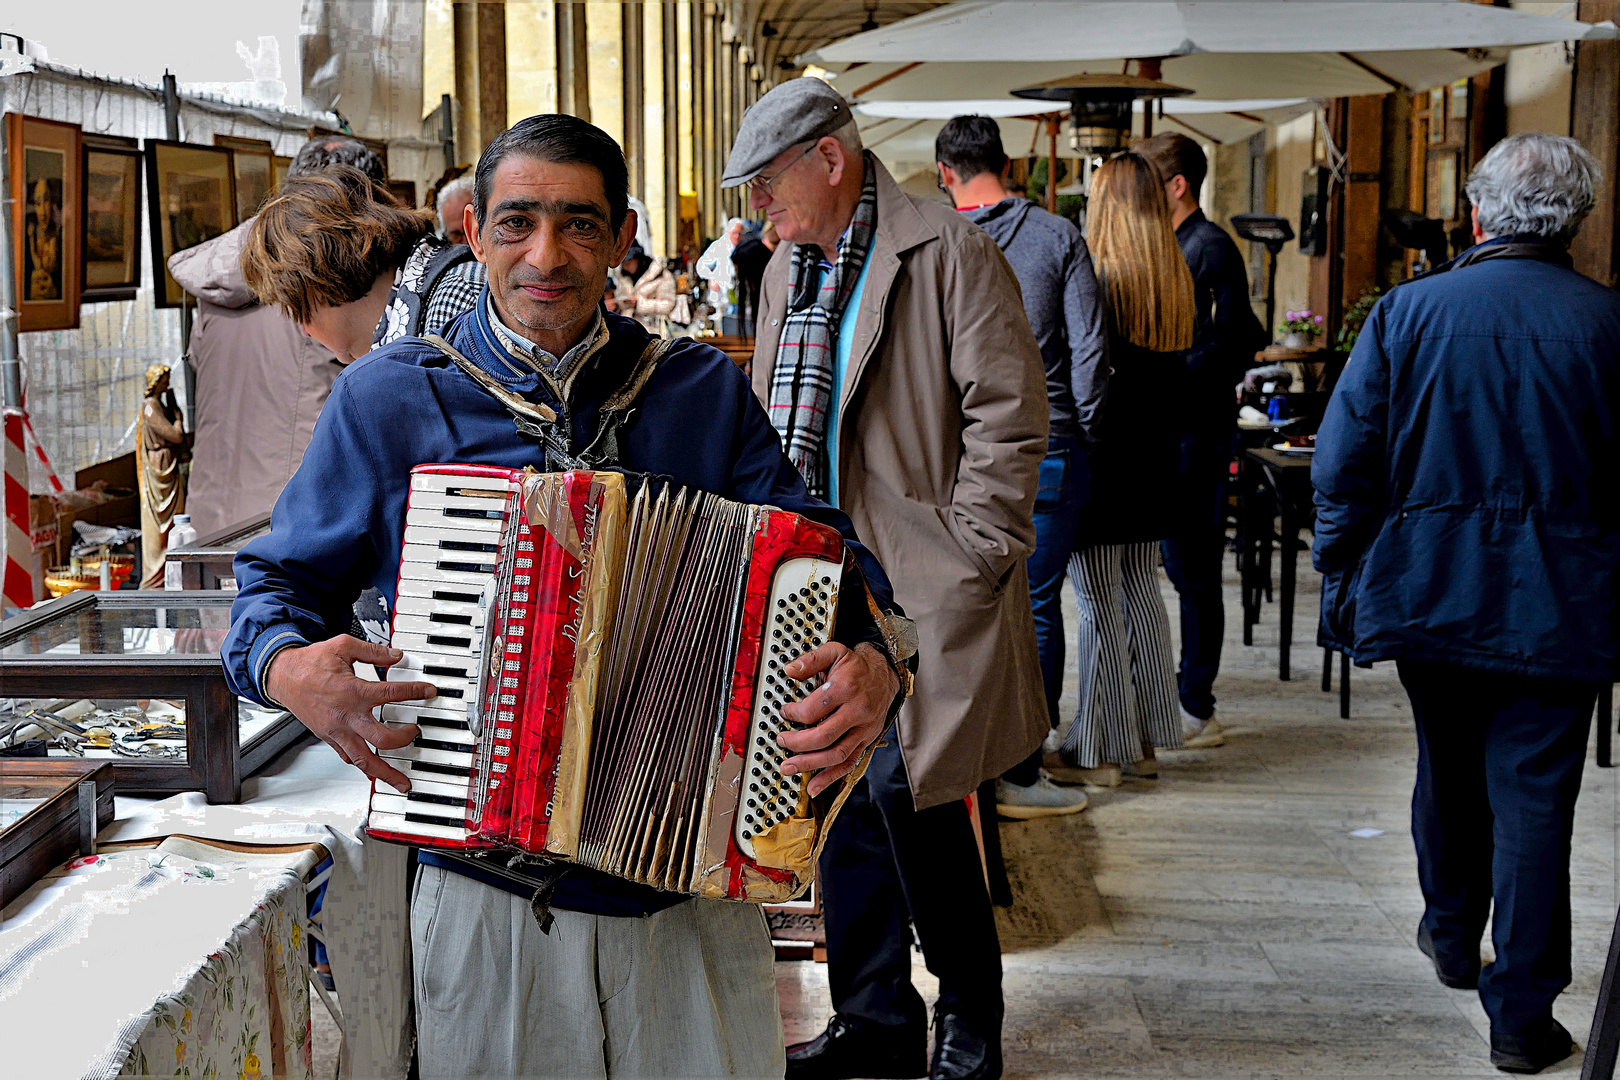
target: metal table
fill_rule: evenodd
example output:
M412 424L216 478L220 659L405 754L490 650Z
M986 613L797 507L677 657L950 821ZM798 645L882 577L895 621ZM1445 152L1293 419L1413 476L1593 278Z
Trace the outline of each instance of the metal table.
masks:
M1278 546L1281 558L1279 608L1279 679L1291 680L1291 650L1298 556L1303 547L1300 534L1314 522L1311 477L1312 455L1259 448L1245 450L1241 458L1240 487L1242 502L1239 523L1244 643L1253 645L1253 627L1258 623L1263 597L1270 592L1269 560L1273 544ZM1340 716L1349 718L1349 656L1340 655ZM1332 651L1324 648L1323 692L1332 690ZM1280 521L1280 526L1273 526L1273 517Z

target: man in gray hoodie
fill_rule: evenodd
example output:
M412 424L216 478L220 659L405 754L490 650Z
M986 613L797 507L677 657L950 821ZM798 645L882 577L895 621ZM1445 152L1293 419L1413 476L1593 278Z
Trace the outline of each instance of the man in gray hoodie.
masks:
M995 120L982 116L958 116L947 122L935 140L939 185L958 209L988 232L1003 252L1020 283L1025 311L1044 358L1051 430L1035 507L1036 549L1027 561L1030 589L1050 721L1056 727L1066 648L1060 598L1079 513L1089 482L1086 450L1093 445L1108 373L1105 326L1099 289L1086 243L1076 225L1008 192L1003 182L1010 166ZM1079 812L1087 803L1082 790L1056 788L1041 770L1041 750L1003 776L997 785L997 809L1003 816L1023 819Z

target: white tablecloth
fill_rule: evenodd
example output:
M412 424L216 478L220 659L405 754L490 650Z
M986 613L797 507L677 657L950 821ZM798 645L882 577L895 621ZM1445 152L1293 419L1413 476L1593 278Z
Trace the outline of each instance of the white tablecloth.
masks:
M149 850L92 864L34 886L0 914L0 1045L7 1046L5 1075L39 1077L114 1074L151 1042L152 1032L185 1019L184 1005L175 1017L173 1003L222 978L215 955L262 932L266 912L303 912L272 868L237 869L212 879L189 876L172 855L167 869L146 867ZM262 845L315 841L325 846L335 860L323 908L324 935L344 1014L341 1074L347 1078L404 1078L411 1048L406 849L360 839L369 783L322 743L293 749L243 786L242 804L210 807L198 792L161 799L117 798L115 822L99 838L106 843L175 835ZM12 1047L38 1048L40 1067L12 1071ZM168 1061L147 1061L153 1075L172 1075L179 1066L170 1045ZM200 1042L174 1039L194 1061ZM233 1059L215 1061L221 1077ZM270 1059L258 1055L266 1077ZM251 1071L238 1064L229 1076Z

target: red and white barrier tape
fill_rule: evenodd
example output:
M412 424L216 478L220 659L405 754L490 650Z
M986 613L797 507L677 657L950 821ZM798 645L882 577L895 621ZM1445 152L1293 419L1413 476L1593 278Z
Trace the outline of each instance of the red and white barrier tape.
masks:
M6 407L0 420L0 430L4 431L0 443L0 455L3 459L4 565L0 580L0 603L21 608L30 607L37 600L31 567L33 552L31 528L25 433L28 429L26 414L19 408Z

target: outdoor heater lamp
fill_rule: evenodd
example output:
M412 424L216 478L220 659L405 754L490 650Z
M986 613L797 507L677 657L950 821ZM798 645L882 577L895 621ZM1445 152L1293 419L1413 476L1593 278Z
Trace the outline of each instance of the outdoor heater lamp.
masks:
M1145 77L1120 74L1079 74L1011 91L1014 96L1028 99L1066 102L1070 111L1070 146L1085 162L1084 177L1088 187L1092 162L1127 148L1131 136L1133 103L1140 98L1148 100L1192 94L1192 90Z

